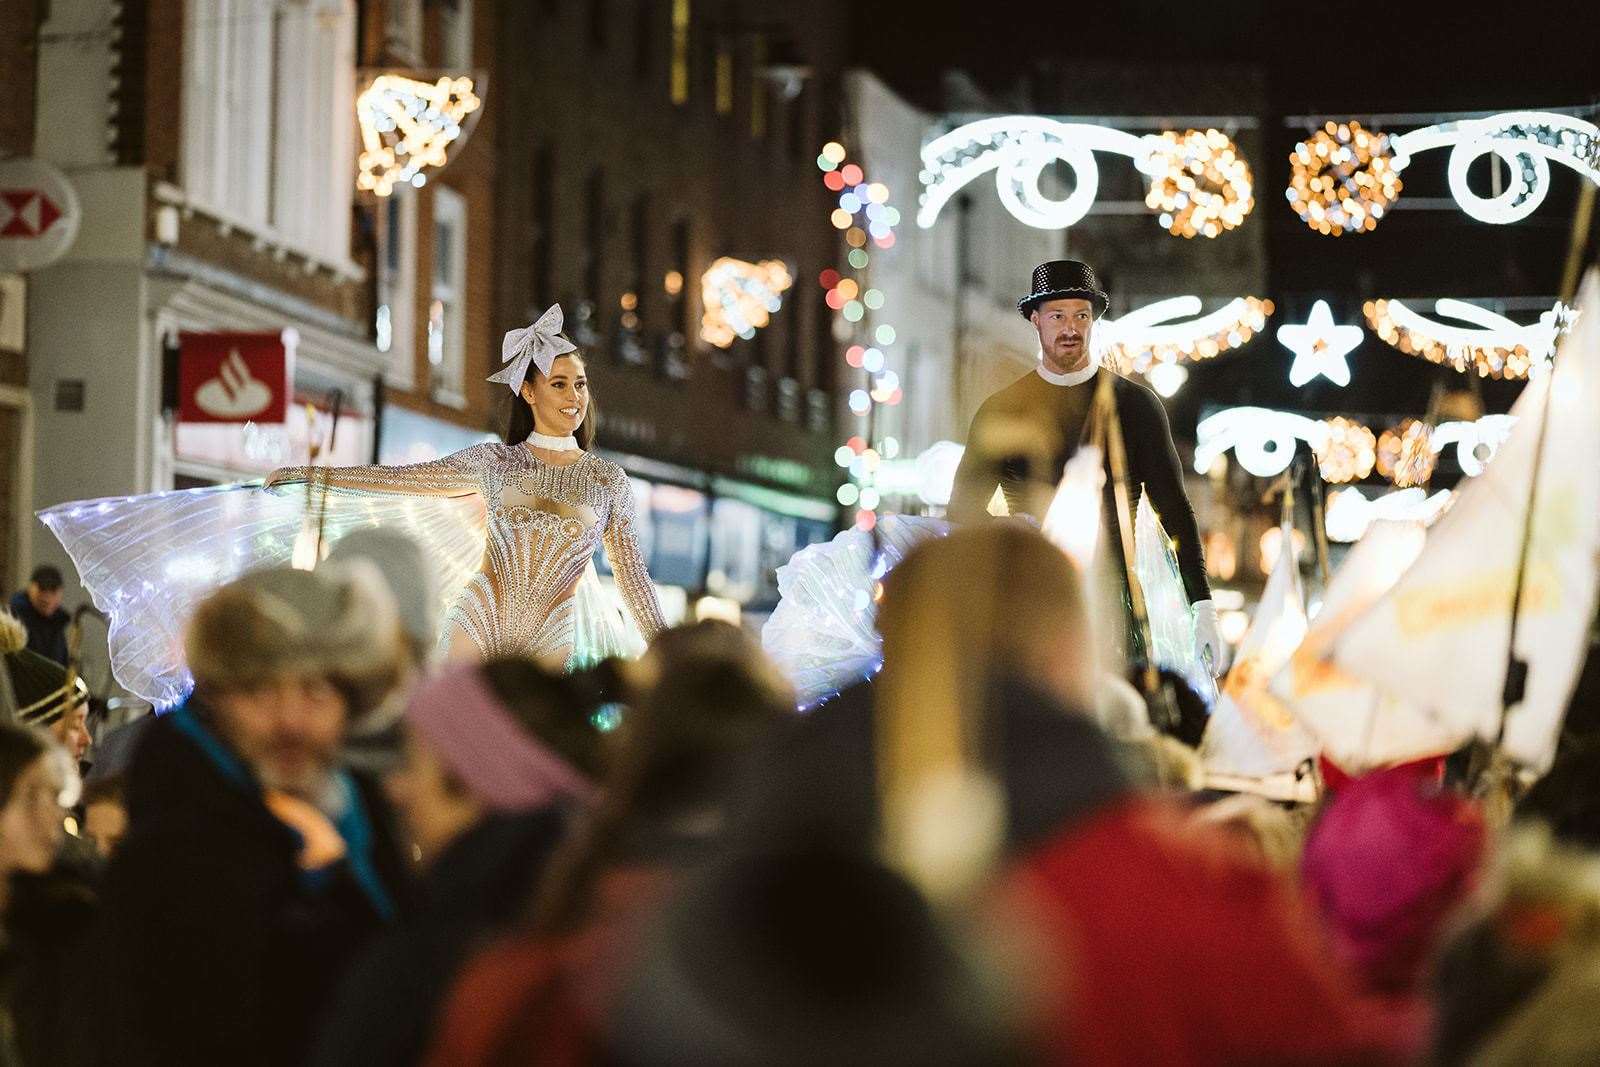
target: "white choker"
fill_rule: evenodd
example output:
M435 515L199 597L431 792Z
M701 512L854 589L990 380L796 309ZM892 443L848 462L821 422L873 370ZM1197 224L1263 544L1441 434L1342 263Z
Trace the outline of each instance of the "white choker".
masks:
M1059 386L1073 386L1088 381L1096 372L1099 368L1096 360L1092 359L1085 367L1075 371L1064 373L1054 372L1044 366L1041 356L1036 368L1038 374L1046 381Z
M526 438L526 443L533 447L555 452L576 451L580 448L574 436L570 435L559 437L550 436L534 431Z

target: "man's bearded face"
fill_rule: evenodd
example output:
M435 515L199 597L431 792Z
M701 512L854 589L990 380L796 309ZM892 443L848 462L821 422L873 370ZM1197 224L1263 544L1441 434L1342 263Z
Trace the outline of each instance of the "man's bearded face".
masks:
M1090 343L1094 320L1093 306L1089 300L1078 298L1065 298L1043 302L1031 313L1030 320L1038 332L1045 368L1054 373L1063 374L1081 370L1088 366L1090 359Z

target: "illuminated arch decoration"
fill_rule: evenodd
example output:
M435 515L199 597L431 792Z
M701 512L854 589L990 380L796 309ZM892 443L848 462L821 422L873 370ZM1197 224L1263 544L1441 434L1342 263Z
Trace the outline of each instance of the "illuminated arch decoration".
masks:
M378 74L358 96L356 106L363 147L358 160L357 188L381 197L390 196L398 183L423 187L431 172L443 168L449 160L451 146L464 140L470 123L482 108L473 77L445 75L430 83L398 74Z
M702 276L702 340L726 350L738 339L751 339L781 307L782 295L791 287L793 280L786 264L778 259L752 263L730 257L722 257L713 262Z
M846 364L867 374L866 387L853 389L846 398L850 413L864 424L836 449L834 459L851 477L837 489L836 498L842 506L855 509L855 526L870 531L876 526L883 493L876 481L882 464L899 458L900 442L891 435L876 436L875 407L899 405L904 396L900 375L890 367L889 352L898 335L883 311L887 302L886 294L870 285L864 272L870 264L869 244L879 250L890 250L896 242L894 229L901 221L900 213L890 202L890 190L881 182L871 182L860 164L849 161L846 150L839 142L826 143L816 161L826 188L839 197L829 219L845 238L847 268L822 270L817 281L825 291L824 302L846 322L859 339L846 349Z
M1417 153L1444 147L1451 149L1447 172L1450 192L1463 211L1479 221L1494 224L1518 223L1538 208L1549 192L1552 161L1567 167L1600 186L1600 129L1590 122L1551 112L1516 111L1480 118L1449 121L1393 136L1362 128L1358 122L1328 122L1290 153L1291 176L1286 195L1291 207L1314 231L1333 236L1371 231L1399 198L1403 184L1399 177ZM1486 197L1473 192L1466 178L1472 163L1488 154L1507 164L1512 180L1500 194Z
M1248 343L1265 325L1275 308L1271 301L1249 296L1233 299L1220 308L1200 316L1202 303L1198 296L1189 295L1170 298L1142 306L1114 319L1107 318L1097 323L1093 336L1099 362L1122 373L1139 373L1163 396L1172 396L1188 377L1180 363L1207 359Z
M1253 181L1249 167L1230 138L1217 130L1173 132L1140 136L1100 125L1066 122L1038 116L1004 116L967 123L930 141L922 150L922 191L917 219L920 228L932 227L945 204L970 182L993 169L1000 201L1016 219L1039 229L1059 229L1073 225L1087 215L1097 195L1099 180L1095 152L1126 156L1152 183L1145 203L1158 214L1158 222L1174 235L1214 237L1239 225L1254 207ZM1039 186L1045 169L1059 160L1073 171L1074 191L1061 201L1048 197Z
M1344 417L1316 419L1298 414L1259 407L1235 407L1216 412L1199 422L1193 466L1197 473L1207 473L1218 458L1231 449L1238 463L1250 474L1267 479L1287 471L1300 441L1306 442L1317 457L1325 480L1336 483L1351 480L1346 474L1346 467L1359 471L1364 464L1367 474L1377 464L1383 443L1369 428ZM1446 448L1455 445L1455 457L1465 477L1479 476L1507 437L1516 420L1511 415L1487 415L1473 422L1442 422L1425 435L1426 447L1435 457ZM1418 474L1421 461L1410 457L1401 466L1402 479ZM1406 419L1396 432L1402 440L1409 430L1414 440L1417 433Z
M1435 301L1434 313L1469 325L1454 325L1426 317L1399 300L1379 300L1364 303L1363 310L1370 327L1386 342L1401 351L1462 372L1497 379L1525 379L1533 369L1547 365L1554 353L1557 340L1577 316L1574 310L1558 301L1533 324L1522 325L1480 306L1451 298Z

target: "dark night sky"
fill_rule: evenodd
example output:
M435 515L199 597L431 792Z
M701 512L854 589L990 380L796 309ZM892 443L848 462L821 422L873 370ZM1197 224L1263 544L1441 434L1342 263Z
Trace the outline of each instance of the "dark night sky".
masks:
M1281 116L1311 114L1339 117L1385 112L1445 112L1579 106L1600 102L1600 1L1535 0L1498 6L1491 15L1465 15L1466 3L1442 21L1447 4L1241 0L1188 4L1142 0L1094 5L1056 5L1054 14L1042 17L1032 5L875 0L858 6L856 65L874 70L899 92L930 110L938 110L941 71L963 68L989 90L1004 95L1034 64L1055 68L1069 84L1078 62L1231 63L1256 67L1265 78L1267 155L1257 162L1257 209L1249 224L1266 225L1269 293L1280 304L1275 323L1303 320L1315 298L1329 299L1337 321L1362 323L1361 301L1373 296L1465 298L1556 294L1579 182L1558 166L1547 201L1529 218L1511 227L1481 224L1458 212L1398 212L1361 237L1327 238L1313 233L1285 208L1281 196L1288 152L1303 133L1285 128ZM1350 360L1355 380L1346 390L1322 381L1295 391L1281 374L1262 376L1257 355L1265 337L1237 355L1199 366L1174 418L1185 422L1208 397L1235 403L1371 414L1422 412L1435 377L1457 377L1395 351L1371 334ZM1444 196L1444 152L1419 157L1405 175L1411 195ZM1502 410L1518 389L1490 384L1483 396L1490 410ZM1345 34L1331 33L1334 18Z

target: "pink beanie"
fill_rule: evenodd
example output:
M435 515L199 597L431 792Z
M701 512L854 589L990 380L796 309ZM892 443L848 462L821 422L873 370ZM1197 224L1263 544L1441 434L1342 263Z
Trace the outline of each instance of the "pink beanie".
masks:
M1303 880L1341 955L1358 970L1371 988L1386 991L1406 990L1418 979L1445 921L1473 888L1485 846L1485 827L1478 807L1465 798L1425 782L1413 769L1397 766L1354 779L1334 795L1308 836L1302 857Z
M490 689L477 665L450 666L420 684L406 708L407 720L481 804L494 811L525 811L543 806L565 796L590 801L598 790L583 774L518 723Z

